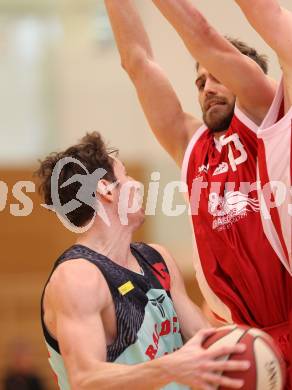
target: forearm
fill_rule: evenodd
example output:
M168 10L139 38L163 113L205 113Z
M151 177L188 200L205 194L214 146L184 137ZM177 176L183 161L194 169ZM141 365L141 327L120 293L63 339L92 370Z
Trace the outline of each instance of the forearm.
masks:
M145 30L141 19L131 0L105 0L107 10L120 54L123 67L130 71L134 62L142 56L144 58L152 58L152 51L150 42L147 34Z
M172 374L173 356L169 355L158 359L137 365L123 365L112 363L103 363L91 374L87 375L87 378L77 384L76 390L97 390L118 390L122 389L131 390L154 390L159 389L174 381L175 380Z
M241 9L250 23L254 28L271 47L276 51L278 47L279 41L279 34L278 36L279 29L281 29L285 26L284 15L283 11L279 4L277 0L253 0L252 2L249 0L235 0L238 5ZM278 26L275 32L274 26ZM285 37L282 38L284 41Z
M229 49L233 52L233 48L229 46L224 38L209 24L205 18L189 0L152 0L155 5L176 30L184 42L184 43L194 58L205 66L208 64L213 68L210 58L212 59L214 51L225 51Z
M181 308L178 304L176 310L178 315L182 333L185 342L192 338L192 337L196 335L199 330L212 327L211 326L207 319L204 315L201 309L196 305L188 298L181 306Z
M195 330L195 332L194 334L200 330L206 328L210 328L211 326L211 325L201 309L201 308L196 305L191 301L191 303L193 310L193 314L195 322L194 326Z
M254 0L251 2L248 0L235 0L235 1L245 14L247 17L252 19L255 24L258 18L258 22L262 22L263 24L267 22L267 20L272 21L273 16L280 12L281 12L281 8L277 0ZM272 25L267 26L270 28Z
M262 119L274 96L274 90L273 88L258 65L250 58L244 55L210 25L204 17L189 0L152 0L166 18L172 25L179 34L188 50L192 56L218 80L236 96L238 105L248 113L256 122L261 123Z

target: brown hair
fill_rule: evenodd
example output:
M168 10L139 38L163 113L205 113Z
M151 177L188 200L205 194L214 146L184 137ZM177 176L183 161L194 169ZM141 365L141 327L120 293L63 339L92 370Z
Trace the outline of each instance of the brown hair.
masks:
M36 173L40 180L39 192L43 195L44 200L47 205L52 205L51 180L52 174L56 164L66 157L70 157L80 161L90 174L99 168L105 169L106 173L103 178L113 183L116 179L114 174L113 165L114 161L110 154L117 155L118 151L114 149L107 148L101 136L98 132L92 132L81 139L79 144L73 146L62 152L51 154L42 161L40 161L40 167ZM73 176L77 174L86 175L84 168L78 164L73 162L68 162L62 168L59 176L58 185L58 192L61 205L67 204L70 200L75 199L76 194L81 187L81 183L77 182L67 185L63 188L60 186ZM79 227L84 225L94 216L94 209L83 203L80 207L66 215L70 222Z
M268 59L266 55L260 54L258 53L256 49L251 47L244 42L238 39L225 36L225 37L233 46L239 50L242 54L247 56L256 62L261 68L266 75L268 72ZM198 70L200 64L198 62L196 65L196 70Z

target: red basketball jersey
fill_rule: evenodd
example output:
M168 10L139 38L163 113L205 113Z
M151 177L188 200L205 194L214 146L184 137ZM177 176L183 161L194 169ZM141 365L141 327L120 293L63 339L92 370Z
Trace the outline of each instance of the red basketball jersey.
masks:
M287 287L291 282L291 278L272 247L263 230L257 188L257 167L258 151L257 128L237 107L230 127L219 143L215 140L212 132L205 127L199 129L188 146L183 163L183 177L188 186L193 225L198 252L195 265L198 281L204 296L213 311L228 322L234 322L262 328L274 326L288 321L288 316L291 300L287 293Z

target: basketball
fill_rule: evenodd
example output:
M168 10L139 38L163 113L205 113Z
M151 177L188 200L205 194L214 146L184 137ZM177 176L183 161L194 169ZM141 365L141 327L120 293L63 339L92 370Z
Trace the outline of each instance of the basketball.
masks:
M244 372L235 372L221 373L231 378L239 378L244 380L244 385L241 390L283 390L285 382L285 365L281 353L274 343L271 337L267 334L259 329L233 325L234 326L225 326L218 329L215 334L206 339L203 344L204 348L213 348L225 345L234 345L238 343L245 344L247 348L245 352L241 354L231 354L224 359L241 360L249 360L251 364L251 368ZM217 390L227 390L227 388L220 386Z

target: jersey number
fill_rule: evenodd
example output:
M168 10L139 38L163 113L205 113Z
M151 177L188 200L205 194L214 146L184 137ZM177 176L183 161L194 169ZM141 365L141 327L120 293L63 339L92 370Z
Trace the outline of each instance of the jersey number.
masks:
M245 149L243 144L241 142L239 137L237 133L236 133L226 137L223 135L220 139L220 143L223 145L228 145L229 150L228 154L228 158L232 169L234 173L237 169L237 166L247 161L247 153ZM234 159L234 155L231 146L232 141L237 151L238 150L240 152L240 156Z

